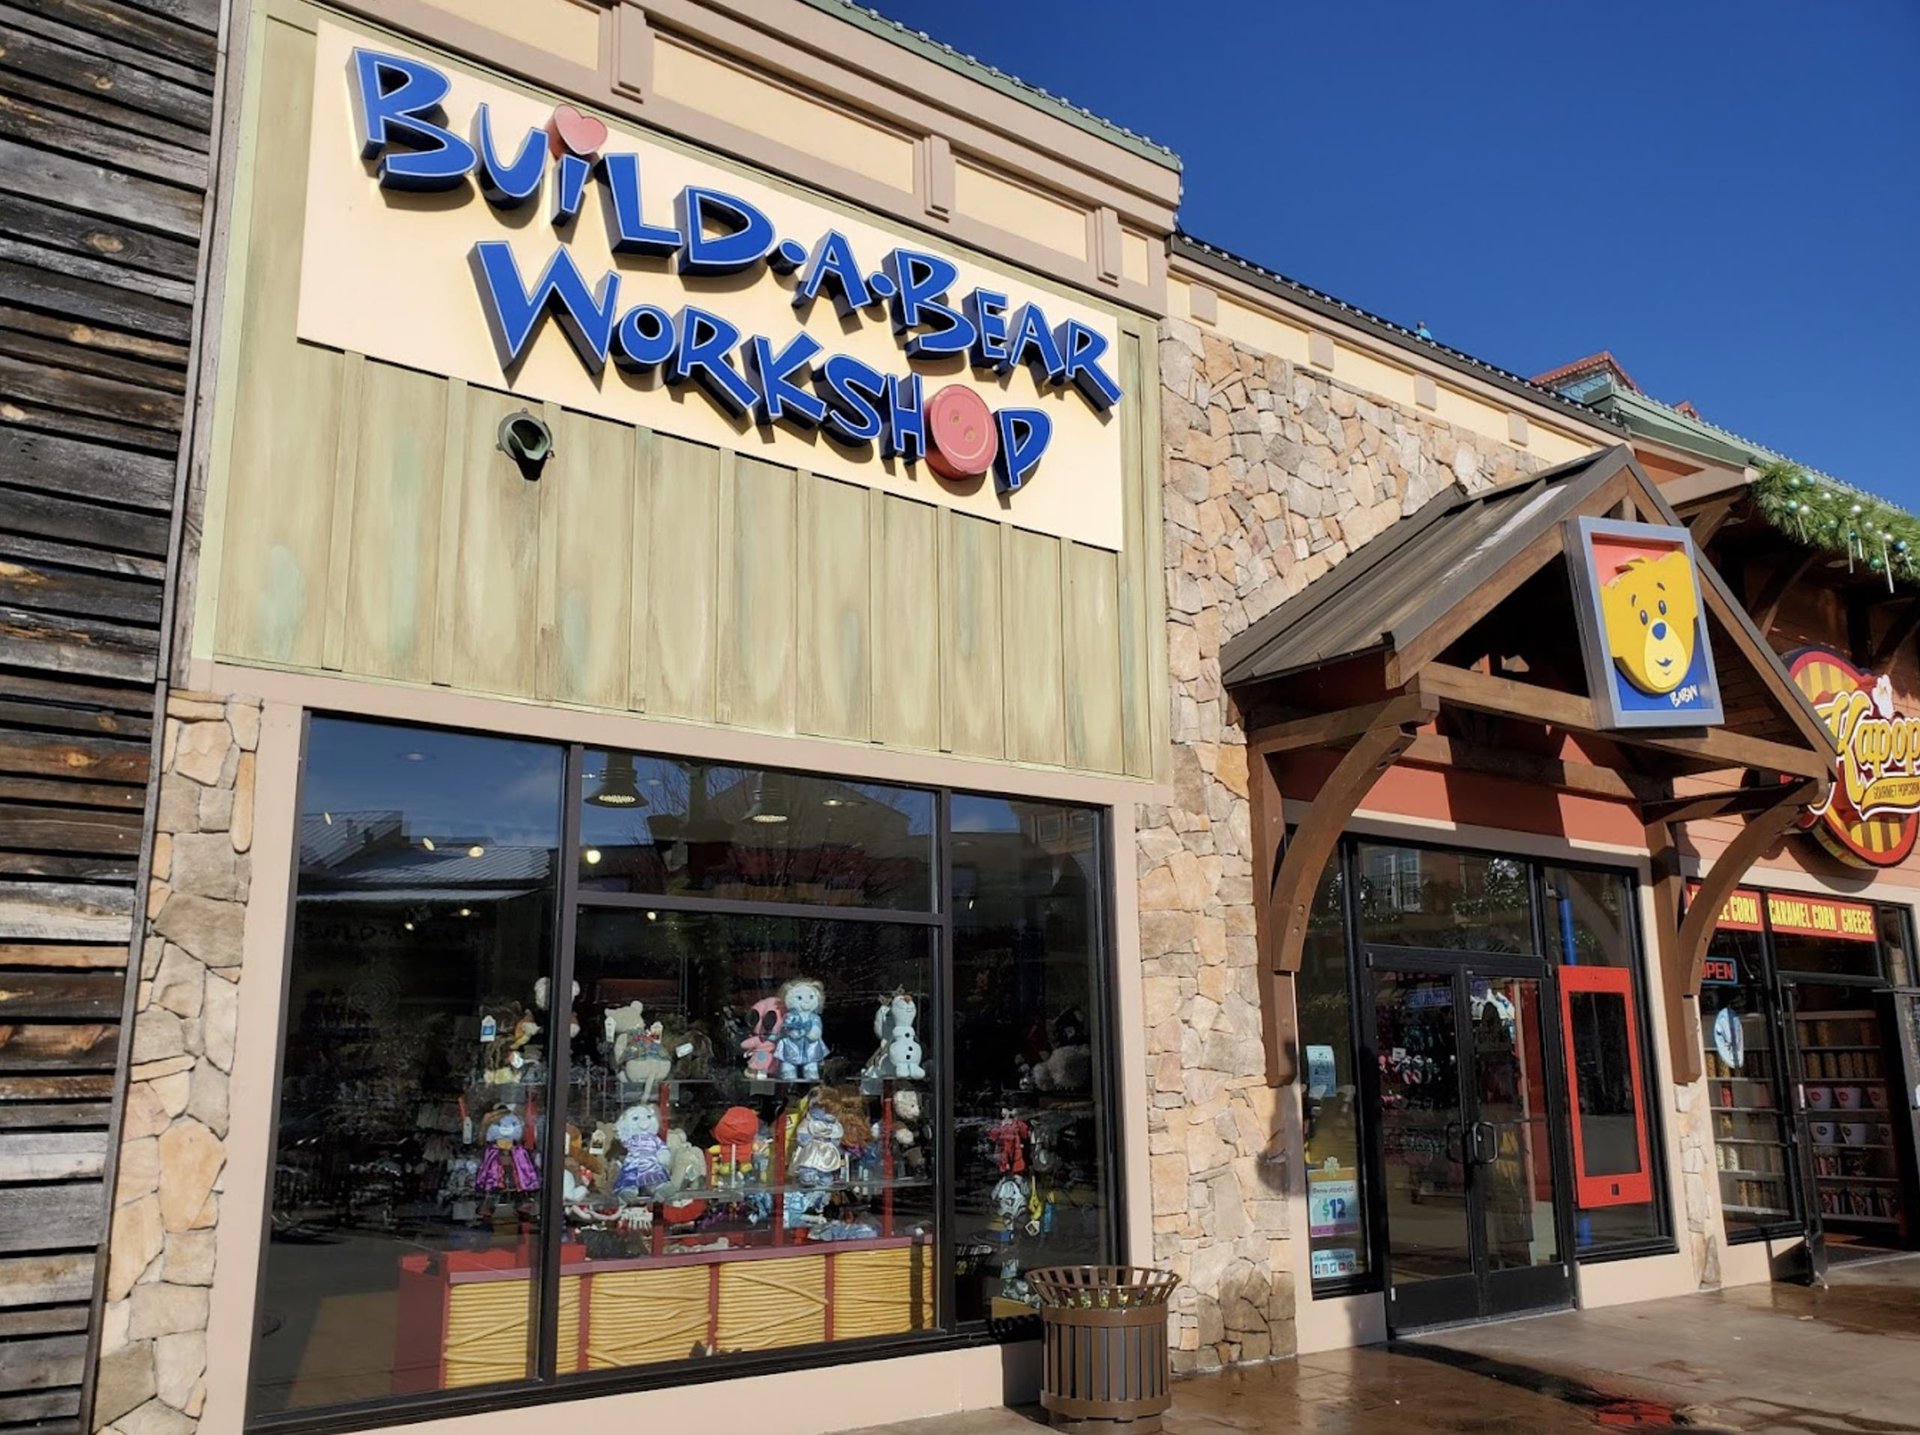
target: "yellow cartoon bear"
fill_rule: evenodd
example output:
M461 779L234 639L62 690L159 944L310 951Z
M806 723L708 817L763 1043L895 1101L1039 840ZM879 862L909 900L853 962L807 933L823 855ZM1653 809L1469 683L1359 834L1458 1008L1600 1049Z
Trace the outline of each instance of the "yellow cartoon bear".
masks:
M1692 568L1684 551L1677 549L1653 560L1641 556L1628 561L1600 592L1609 653L1622 673L1637 689L1652 695L1666 694L1679 687L1692 667L1697 631L1699 600Z

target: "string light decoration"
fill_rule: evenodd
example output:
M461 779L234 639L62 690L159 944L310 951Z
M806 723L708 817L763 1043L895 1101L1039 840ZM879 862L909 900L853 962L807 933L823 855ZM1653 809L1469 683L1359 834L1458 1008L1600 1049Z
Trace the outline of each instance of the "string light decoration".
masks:
M1772 526L1800 544L1844 556L1849 565L1886 577L1890 592L1896 578L1920 583L1920 519L1868 494L1822 476L1814 475L1787 460L1776 460L1760 467L1750 491L1756 510Z

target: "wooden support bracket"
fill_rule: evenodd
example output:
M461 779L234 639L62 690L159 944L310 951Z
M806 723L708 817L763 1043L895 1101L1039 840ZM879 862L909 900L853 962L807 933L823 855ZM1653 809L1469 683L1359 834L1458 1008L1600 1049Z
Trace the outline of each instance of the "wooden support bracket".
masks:
M1299 1058L1293 979L1300 965L1312 902L1322 874L1355 810L1380 777L1414 741L1419 726L1432 719L1436 707L1420 697L1402 697L1379 706L1375 724L1362 731L1334 768L1275 865L1271 855L1280 828L1270 809L1278 806L1278 792L1269 771L1263 771L1254 791L1262 793L1261 811L1253 816L1266 853L1256 872L1270 875L1261 905L1266 978L1262 989L1270 1085L1290 1086L1297 1078ZM1259 766L1267 770L1269 759L1262 755Z
M1753 863L1780 839L1805 807L1822 799L1827 786L1824 779L1784 784L1772 794L1773 801L1752 815L1700 883L1682 922L1678 917L1680 878L1672 823L1658 818L1647 823L1648 844L1653 863L1654 890L1674 1083L1687 1084L1702 1078L1704 1067L1699 1012L1699 997L1705 958L1717 918L1732 891L1745 876Z

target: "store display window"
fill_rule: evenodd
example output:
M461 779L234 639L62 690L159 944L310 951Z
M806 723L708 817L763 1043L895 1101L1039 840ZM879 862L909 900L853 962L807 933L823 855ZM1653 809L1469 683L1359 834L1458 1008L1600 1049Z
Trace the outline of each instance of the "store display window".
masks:
M261 1417L537 1381L672 1381L719 1362L762 1370L863 1341L879 1350L979 1323L1011 1336L1033 1325L1032 1265L1119 1260L1108 1003L1105 824L1094 809L316 717L309 724L271 1210L250 1414Z
M1653 1056L1649 1041L1646 996L1636 954L1631 885L1620 873L1551 865L1542 870L1543 925L1547 946L1558 967L1573 1156L1576 1247L1583 1259L1602 1254L1635 1254L1667 1239L1666 1203L1657 1186L1655 1102L1652 1092Z
M1347 886L1342 855L1336 853L1317 890L1295 987L1303 1065L1302 1096L1312 1282L1316 1295L1334 1294L1362 1283L1373 1272L1368 1235L1365 1147L1366 1111L1355 1057L1353 1001L1348 966Z
M1787 1070L1776 1034L1762 932L1740 930L1723 923L1712 939L1705 962L1700 1001L1702 1037L1722 1208L1730 1241L1761 1238L1798 1223L1791 1147L1787 1144Z

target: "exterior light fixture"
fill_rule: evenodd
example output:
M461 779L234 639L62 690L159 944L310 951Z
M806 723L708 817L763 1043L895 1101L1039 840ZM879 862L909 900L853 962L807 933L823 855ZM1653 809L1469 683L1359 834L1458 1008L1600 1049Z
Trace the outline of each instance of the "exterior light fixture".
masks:
M523 408L503 419L497 431L497 445L518 467L523 478L533 482L539 478L554 449L552 432L545 422Z
M744 815L752 822L764 825L784 824L790 819L778 801L779 789L771 780L762 778L755 781L753 797ZM770 796L776 800L769 801Z

